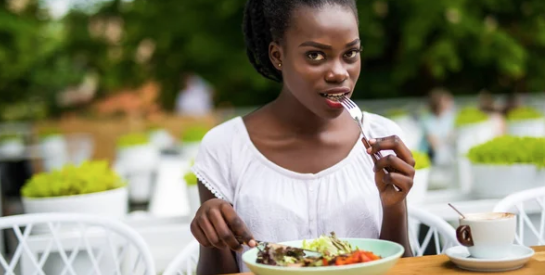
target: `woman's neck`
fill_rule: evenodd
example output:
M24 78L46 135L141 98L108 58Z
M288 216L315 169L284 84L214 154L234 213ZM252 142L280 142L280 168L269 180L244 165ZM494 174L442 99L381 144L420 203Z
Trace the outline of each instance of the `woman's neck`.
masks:
M310 136L314 136L332 129L334 127L336 119L327 119L319 117L302 104L288 90L283 89L278 98L269 104L270 111L278 122L280 124L288 130L301 135Z

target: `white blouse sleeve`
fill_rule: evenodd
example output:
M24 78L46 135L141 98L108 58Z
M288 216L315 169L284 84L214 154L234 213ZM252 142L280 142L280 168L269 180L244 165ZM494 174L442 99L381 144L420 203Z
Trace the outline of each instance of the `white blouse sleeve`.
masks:
M231 174L232 168L232 164L230 140L233 134L232 128L224 124L216 127L211 130L206 134L201 143L199 149L194 165L192 169L198 179L213 193L215 197L225 200L232 204L234 193L234 185Z
M364 113L369 122L369 127L373 138L382 138L395 135L399 137L401 141L405 142L405 135L401 128L393 121L389 119L379 115L370 113ZM383 155L393 154L394 152L391 150L382 151Z

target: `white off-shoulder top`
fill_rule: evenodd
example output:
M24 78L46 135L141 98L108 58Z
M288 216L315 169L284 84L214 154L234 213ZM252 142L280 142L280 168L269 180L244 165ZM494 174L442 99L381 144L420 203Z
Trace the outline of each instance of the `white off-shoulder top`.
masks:
M356 143L348 156L336 164L316 174L306 174L294 172L279 166L266 158L253 144L241 116L237 117L212 129L203 139L194 165L192 169L202 183L218 198L229 201L257 240L276 242L315 238L322 234L328 234L333 231L340 237L379 238L382 220L382 211L379 193L374 181L373 162L361 141ZM367 137L384 137L392 135L402 136L400 128L393 121L378 115L364 112L364 127ZM249 271L238 254L237 259L241 272ZM382 152L386 154L393 152Z

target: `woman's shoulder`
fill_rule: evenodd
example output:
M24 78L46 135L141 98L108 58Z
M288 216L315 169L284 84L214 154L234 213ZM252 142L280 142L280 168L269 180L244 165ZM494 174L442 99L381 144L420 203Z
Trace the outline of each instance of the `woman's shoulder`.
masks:
M235 117L216 126L211 129L206 134L201 142L201 146L213 146L211 147L222 146L227 144L231 144L233 140L237 139L237 135L241 133L243 125L240 117Z
M374 113L364 112L364 120L367 120L369 131L371 131L373 137L382 137L396 135L402 138L404 134L402 130L397 123L390 119L380 115Z

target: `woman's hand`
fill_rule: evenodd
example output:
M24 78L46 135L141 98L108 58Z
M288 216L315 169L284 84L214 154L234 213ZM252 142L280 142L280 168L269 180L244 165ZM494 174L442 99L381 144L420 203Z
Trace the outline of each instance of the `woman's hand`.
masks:
M387 208L395 206L403 205L406 197L412 186L415 173L415 162L411 152L405 145L398 136L388 136L390 137L379 138L368 140L371 146L366 150L370 154L374 154L377 152L385 150L393 150L396 154L387 155L377 161L374 168L375 174L375 182L379 191L383 208ZM387 174L383 171L385 167L391 172ZM395 190L394 186L400 187L400 191Z
M252 235L244 223L236 213L232 206L226 201L219 199L211 199L204 202L199 209L191 224L191 232L200 244L206 247L214 247L220 249L229 248L235 251L239 251L244 243L251 247L255 247L256 243L253 239Z

